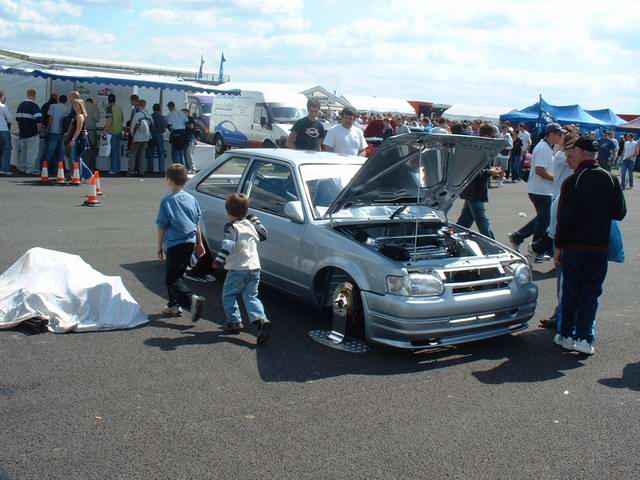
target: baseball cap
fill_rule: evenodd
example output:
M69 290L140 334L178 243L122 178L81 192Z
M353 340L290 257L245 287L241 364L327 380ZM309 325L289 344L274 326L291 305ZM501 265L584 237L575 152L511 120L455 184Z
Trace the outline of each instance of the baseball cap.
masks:
M598 152L599 148L598 144L595 138L591 135L583 135L578 137L578 138L573 145L572 148L580 148L586 151L593 152Z
M545 135L553 133L565 133L566 131L557 123L554 122L547 124L545 128Z

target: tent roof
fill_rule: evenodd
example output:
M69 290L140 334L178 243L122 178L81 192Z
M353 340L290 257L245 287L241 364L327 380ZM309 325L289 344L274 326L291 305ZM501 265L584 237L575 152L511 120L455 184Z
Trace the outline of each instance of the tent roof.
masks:
M395 98L368 96L349 95L346 94L341 96L353 107L358 111L374 112L381 113L394 113L415 115L415 110L406 100Z
M606 109L594 110L587 110L586 112L598 119L610 125L618 126L627 122L621 118L610 109Z
M640 131L640 117L639 117L634 120L630 122L622 124L617 126L620 130L629 130Z
M571 123L591 126L594 127L613 126L614 124L607 122L593 116L586 111L579 105L554 106L549 104L542 99L542 105L538 102L520 111L512 112L500 116L500 121L534 122L538 120L540 109L554 120L562 124L567 124Z
M500 117L500 113L505 111L505 108L485 106L483 106L456 104L447 109L442 115L446 118L452 120L473 120L475 119L491 121L497 121Z
M57 70L49 69L40 69L13 67L5 65L0 65L0 73L58 80L63 80L124 86L134 86L150 88L159 88L183 91L238 95L240 91L231 89L221 88L195 82L183 81L177 78L154 75L144 75L104 72L86 70L66 69Z

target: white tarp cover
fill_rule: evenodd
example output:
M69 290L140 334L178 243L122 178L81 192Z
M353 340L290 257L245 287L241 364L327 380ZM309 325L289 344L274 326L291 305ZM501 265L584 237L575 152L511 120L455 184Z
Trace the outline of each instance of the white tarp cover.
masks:
M131 328L149 321L141 308L125 288L120 277L106 276L95 270L78 256L41 248L32 248L0 276L0 329L13 327L21 322L35 317L49 319L48 330L55 333L99 331Z

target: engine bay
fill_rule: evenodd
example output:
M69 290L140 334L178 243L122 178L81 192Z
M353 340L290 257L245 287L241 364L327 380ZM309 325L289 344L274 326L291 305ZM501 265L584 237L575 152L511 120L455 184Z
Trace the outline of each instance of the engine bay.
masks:
M503 249L479 235L441 221L423 221L417 223L413 221L391 221L393 222L353 225L340 225L333 228L338 231L396 261L409 261L434 260L448 258L471 257L481 257L489 255L504 253Z

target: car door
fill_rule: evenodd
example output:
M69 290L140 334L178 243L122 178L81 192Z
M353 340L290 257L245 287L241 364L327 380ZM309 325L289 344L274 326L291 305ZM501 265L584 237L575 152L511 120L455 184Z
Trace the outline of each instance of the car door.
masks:
M219 251L223 238L223 229L228 220L225 207L225 201L229 194L237 192L247 170L250 160L249 156L227 154L228 158L204 178L196 187L197 198L202 211L202 223L205 236L210 249L214 252Z
M301 200L294 171L289 164L272 160L255 158L244 181L243 191L249 198L251 205L251 213L257 215L268 230L268 239L260 243L259 250L264 281L291 294L302 296L309 293L308 285L304 281L304 276L300 270L300 246L307 224L295 223L284 215L284 207L286 203Z
M265 140L272 138L272 124L266 103L256 103L254 110L253 120L251 128L251 141L257 146L262 146Z

